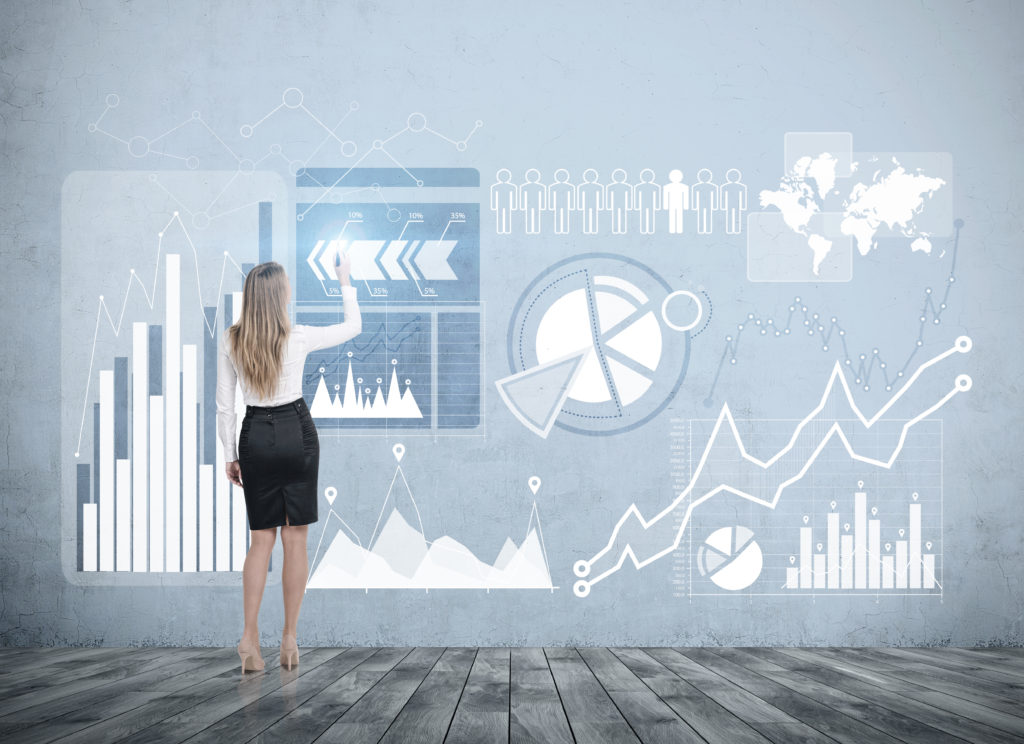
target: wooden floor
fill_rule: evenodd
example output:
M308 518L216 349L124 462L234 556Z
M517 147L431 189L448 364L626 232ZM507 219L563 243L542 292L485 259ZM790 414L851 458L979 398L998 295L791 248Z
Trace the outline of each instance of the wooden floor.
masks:
M426 742L577 742L589 744L604 742L812 742L1024 742L1024 649L560 648L303 648L298 669L281 669L274 648L263 648L266 670L242 674L234 648L0 648L0 742L200 742L395 742L403 744Z

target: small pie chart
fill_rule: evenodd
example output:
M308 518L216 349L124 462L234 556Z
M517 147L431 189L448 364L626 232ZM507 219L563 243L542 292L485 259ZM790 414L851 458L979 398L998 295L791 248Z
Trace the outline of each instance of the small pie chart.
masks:
M762 569L763 559L761 548L755 540L752 531L743 526L718 528L708 536L698 550L697 565L702 576L706 576L720 588L730 591L737 591L747 588L757 580Z

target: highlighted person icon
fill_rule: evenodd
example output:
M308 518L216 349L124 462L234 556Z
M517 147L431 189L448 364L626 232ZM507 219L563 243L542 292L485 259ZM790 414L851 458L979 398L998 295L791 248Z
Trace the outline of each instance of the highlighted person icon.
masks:
M508 169L502 168L496 174L497 182L491 186L490 195L490 208L496 212L497 234L511 234L511 226L512 214L518 207L518 187L510 182L511 173Z
M627 228L628 212L633 208L632 201L632 187L625 180L628 174L622 169L615 169L612 174L612 183L607 185L605 191L605 199L606 207L612 214L612 234L626 234Z
M673 169L669 175L669 183L662 188L662 208L669 212L669 234L681 234L683 230L683 219L685 212L690 209L690 191L688 186L682 182L683 175L681 170Z
M595 169L586 169L583 174L584 182L577 186L577 201L578 208L583 214L583 233L588 234L594 234L598 233L599 214L603 206L604 187L597 182L598 174Z
M711 182L712 172L707 169L701 169L698 173L698 183L692 187L692 209L697 212L698 234L711 234L713 226L713 215L718 206L719 196L718 187Z
M635 207L640 213L640 234L653 234L655 230L657 212L661 207L661 187L653 181L655 173L650 169L643 169L640 174L641 182L634 187L633 202Z
M540 230L540 220L542 211L546 209L546 187L540 183L540 172L536 169L529 169L526 173L526 182L519 187L519 207L524 214L526 234L538 234Z
M555 182L548 186L547 202L549 210L553 212L554 222L554 233L559 234L568 234L570 227L570 216L575 207L575 187L568 182L570 173L565 169L558 169L555 173Z
M725 212L726 234L740 234L742 230L743 219L742 214L747 208L747 186L740 182L741 172L737 169L730 169L726 175L727 182L720 187L720 209Z

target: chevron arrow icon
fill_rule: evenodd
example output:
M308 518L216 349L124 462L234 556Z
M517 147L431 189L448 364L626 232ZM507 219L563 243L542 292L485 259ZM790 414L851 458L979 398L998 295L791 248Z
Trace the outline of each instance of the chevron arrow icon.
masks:
M457 277L448 262L449 257L457 242L453 240L425 240L413 260L418 270L425 280L457 280Z

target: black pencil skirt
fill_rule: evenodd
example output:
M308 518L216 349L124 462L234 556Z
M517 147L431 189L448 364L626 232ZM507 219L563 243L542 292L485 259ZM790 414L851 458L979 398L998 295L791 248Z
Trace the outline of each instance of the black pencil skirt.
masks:
M253 530L286 525L300 525L318 522L318 486L319 442L315 425L304 399L300 398L293 402L273 407L247 406L239 435L238 455L249 526Z

